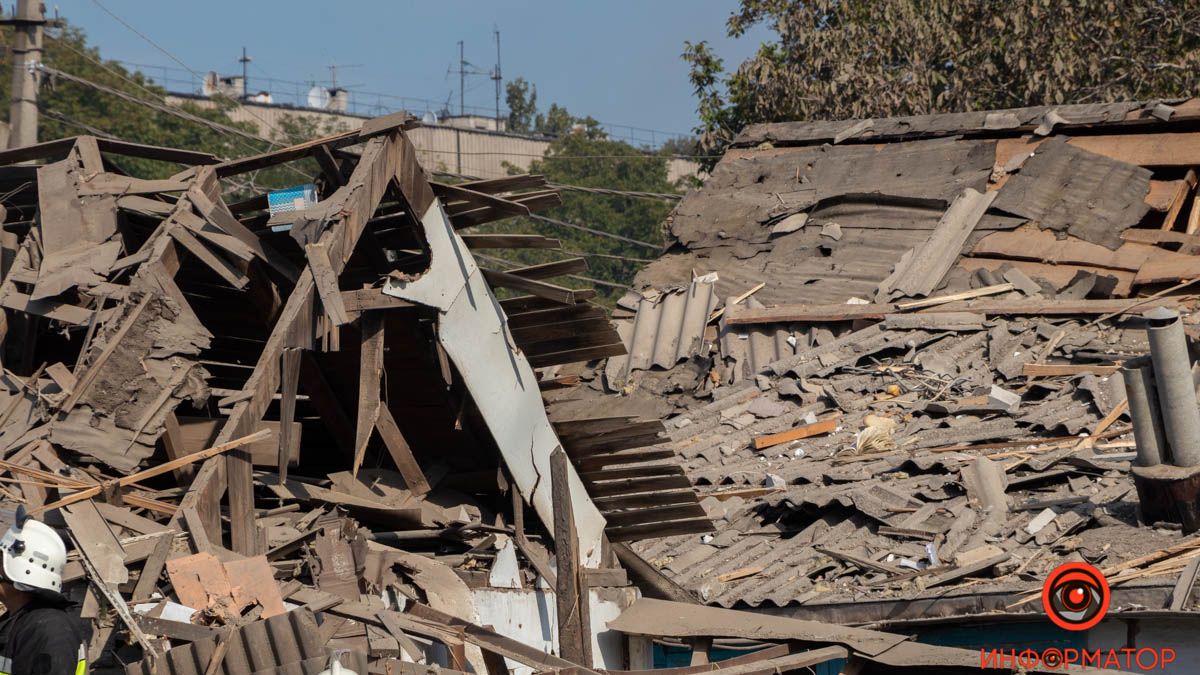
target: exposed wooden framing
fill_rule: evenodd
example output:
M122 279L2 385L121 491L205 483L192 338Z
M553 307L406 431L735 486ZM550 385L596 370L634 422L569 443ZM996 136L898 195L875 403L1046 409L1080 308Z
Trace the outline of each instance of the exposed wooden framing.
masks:
M520 492L512 481L508 479L513 515L514 541L517 547L535 569L551 587L555 587L557 583L557 575L549 561L543 554L542 549L535 549L526 535L524 526L525 502Z
M387 404L381 404L379 409L375 425L388 451L410 491L416 496L424 496L431 488L420 466L413 455L410 447L400 430Z
M526 278L538 280L585 272L589 269L585 258L578 257L509 270L506 273Z
M361 341L357 419L354 456L352 468L352 474L356 476L362 464L366 450L381 409L380 391L382 380L385 334L383 317L377 312L365 312L360 319Z
M460 236L470 249L501 249L506 248L549 249L561 249L561 240L538 235L524 234L466 234Z
M322 175L324 176L329 186L334 189L338 188L345 184L345 179L335 157L327 146L323 145L313 148L311 154L321 168Z
M299 379L300 363L300 350L293 348L285 348L281 355L281 375L280 430L277 468L280 478L281 485L286 482L292 444L292 423L294 419L296 397Z
M303 351L300 374L303 391L308 395L310 403L316 408L320 418L329 431L335 442L349 458L354 454L355 428L335 392L326 379L314 354L309 351Z
M224 162L214 165L217 176L223 178L281 164L306 157L314 147L325 146L331 150L358 144L366 140L391 133L397 130L411 128L417 124L416 120L402 112L369 120L359 129L315 139L277 150ZM354 183L353 176L346 183ZM364 149L363 158L368 153Z
M482 193L493 194L544 187L546 183L545 176L537 174L524 174L492 179L485 179L465 182L457 185L461 187Z
M214 170L208 167L202 167L197 170L196 183L188 190L187 197L202 216L214 227L239 240L278 273L294 284L298 279L299 271L290 261L234 217L220 196L220 188Z
M187 454L184 450L184 446L179 421L173 410L164 417L164 431L162 438L164 449L169 460L176 460ZM195 468L191 465L185 465L175 470L175 477L181 484L185 484L192 476Z
M592 664L588 590L581 574L582 562L579 557L578 540L576 535L568 477L569 458L560 447L551 453L550 458L557 570L556 595L559 642L559 652L565 659L588 666Z
M575 297L572 290L544 282L529 279L506 272L480 268L482 273L491 286L518 290L566 305L575 305Z
M401 167L402 143L408 142L399 134L390 134L368 142L358 163L346 184L325 201L338 206L329 210L339 215L321 235L319 242L328 245L331 265L336 273L340 273L358 241L364 226L378 206L387 186ZM309 322L316 293L311 269L307 268L301 273L245 387L255 392L254 397L236 404L217 441L235 437L258 423L278 388L280 379L279 365L282 350L287 347L307 347L313 339ZM257 553L257 531L253 509L251 458L247 452L234 452L225 459L227 488L229 493L231 544L234 551L247 555ZM254 162L242 162L233 168L234 173L243 170ZM420 171L413 151L410 171ZM302 155L320 142L303 148ZM206 477L211 480L211 470Z
M697 597L669 578L639 555L625 543L613 542L611 549L621 564L641 588L646 597L690 604L698 604Z
M431 183L434 194L442 199L449 217L454 221L458 215L466 215L475 224L509 217L530 215L530 211L528 207L507 199L469 189L461 186L438 183ZM479 216L469 216L480 212ZM455 227L461 226L455 221Z
M167 228L167 233L177 242L224 280L236 289L244 289L249 283L249 278L227 260L213 252L203 244L187 229L176 223L172 223Z
M167 534L161 535L155 544L153 551L144 564L141 573L132 593L131 602L136 603L149 599L154 592L158 580L165 565L166 559L171 552L175 534L175 530L169 530Z
M709 532L713 531L713 525L710 519L704 517L676 521L640 524L623 527L615 527L606 529L606 535L612 543L635 541L643 539Z
M334 271L325 247L321 244L308 244L306 248L307 258L309 265L322 306L326 314L336 327L348 324L350 320L344 307L340 291L338 287L338 276Z

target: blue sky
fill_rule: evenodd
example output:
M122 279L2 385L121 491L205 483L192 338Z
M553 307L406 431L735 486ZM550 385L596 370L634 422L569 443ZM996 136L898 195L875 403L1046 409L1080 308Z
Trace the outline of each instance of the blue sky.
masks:
M134 0L99 0L105 7L162 46L194 72L240 73L238 57L244 44L253 60L249 67L250 89L264 88L266 78L274 78L276 91L304 92L305 82L329 80L329 64L339 64L338 81L354 90L409 97L406 108L441 107L414 99L449 100L457 112L458 98L457 41L464 40L467 60L490 72L496 58L492 27L500 29L504 79L522 76L536 84L541 109L556 101L576 114L588 114L604 122L676 133L689 131L696 123L695 106L681 54L685 40L708 40L730 68L750 56L771 33L762 27L738 40L727 39L723 27L738 0L546 0L494 1L435 0L427 2L330 0L325 2L258 0L190 2ZM105 58L176 69L143 69L152 76L178 78L177 88L188 88L189 73L105 12L94 0L50 0L48 7L84 30ZM494 107L494 84L484 76L470 76L467 83L466 104L490 110ZM397 100L357 95L359 103L399 104Z

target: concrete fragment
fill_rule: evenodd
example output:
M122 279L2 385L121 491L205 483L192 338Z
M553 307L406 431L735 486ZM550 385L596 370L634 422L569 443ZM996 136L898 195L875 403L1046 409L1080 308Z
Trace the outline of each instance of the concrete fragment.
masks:
M1035 535L1055 520L1058 514L1052 508L1046 508L1031 520L1025 527L1025 531L1031 535Z
M1011 413L1016 413L1019 408L1022 399L1020 395L1014 392L1009 391L998 385L992 385L991 389L988 396L988 406L990 409L999 410Z

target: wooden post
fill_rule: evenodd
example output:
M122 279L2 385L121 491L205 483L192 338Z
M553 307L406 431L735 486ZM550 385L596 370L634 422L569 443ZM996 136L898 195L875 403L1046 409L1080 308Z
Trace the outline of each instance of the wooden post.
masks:
M592 667L590 618L587 586L583 582L578 544L573 515L569 483L568 458L560 446L552 452L550 458L556 560L557 564L556 596L560 657L588 668Z
M361 333L360 375L359 384L357 421L354 456L352 474L356 476L362 464L366 449L376 424L381 406L380 393L384 352L384 324L381 313L377 311L364 312L359 322Z
M298 385L300 366L300 350L293 348L284 348L281 357L281 380L280 429L278 459L278 466L279 484L283 485L286 481L292 441L292 425L295 414L295 404Z

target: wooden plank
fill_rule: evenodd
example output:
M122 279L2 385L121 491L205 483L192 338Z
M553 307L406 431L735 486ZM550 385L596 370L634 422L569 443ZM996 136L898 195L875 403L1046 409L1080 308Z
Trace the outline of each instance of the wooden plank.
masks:
M801 425L788 431L755 437L753 443L755 448L760 450L784 443L814 436L833 432L837 427L839 420L837 416L829 419L819 421L812 424Z
M1110 375L1120 370L1120 366L1116 365L1088 364L1059 364L1025 363L1022 369L1022 374L1027 377L1044 377L1073 376L1090 373L1098 375Z
M1200 132L1160 132L1162 133L1073 136L1067 140L1069 145L1113 159L1145 167L1174 167L1189 168L1200 165ZM1033 152L1043 141L1023 137L999 139L996 144L996 163L1003 167L1014 154Z
M366 312L360 318L361 340L360 364L356 434L352 474L356 476L363 461L366 449L381 409L380 393L383 367L385 335L384 323L381 315L377 312Z
M572 274L579 274L588 270L586 259L581 257L576 257L557 261L507 270L507 273L528 279L540 280Z
M300 350L293 348L287 348L282 351L280 368L281 374L280 429L278 449L277 470L280 477L280 484L286 483L288 467L291 460L292 440L293 433L292 424L294 420L296 397L299 379L300 363Z
M1175 612L1179 612L1183 610L1192 593L1200 567L1200 556L1191 559L1187 566L1182 570L1169 598L1168 610Z
M188 198L209 224L228 235L237 239L279 274L294 284L299 278L299 270L284 256L234 217L221 198L220 187L213 169L209 167L202 167L196 171L196 180L187 194Z
M365 289L345 291L341 292L342 301L346 311L352 313L358 313L373 310L411 308L416 306L412 303L384 293L380 288Z
M221 160L211 153L149 145L108 138L97 138L96 141L102 151L131 157L189 165L200 165L215 164Z
M657 507L635 510L611 512L603 512L608 527L623 527L642 524L664 522L674 520L702 518L707 515L703 508L693 499L692 503Z
M350 323L350 319L347 314L338 285L338 277L332 266L326 247L320 243L307 245L306 250L309 267L313 277L316 289L326 314L336 327Z
M652 523L605 529L605 533L610 542L615 543L673 536L684 534L694 534L712 532L714 528L712 521L706 517L683 520L679 520L660 523Z
M254 433L175 460L169 461L136 473L121 477L110 483L120 487L127 487L162 474L168 473L181 466L196 463L255 441L270 436L270 431L265 429ZM94 497L101 493L105 486L98 485L81 490L55 502L30 511L34 514L58 508Z
M1189 194L1194 190L1197 181L1197 177L1194 169L1189 168L1183 180L1179 182L1177 186L1161 228L1162 231L1171 231L1175 230L1175 224L1186 200Z
M559 652L565 659L581 664L592 664L588 590L580 574L582 566L572 508L569 480L569 458L560 447L551 452L550 460L552 496L554 517L554 535L557 570L556 596L559 642Z
M653 491L657 494L664 490L691 488L691 483L685 475L674 475L659 477L622 479L593 484L589 486L589 493L594 497L605 497ZM596 502L599 509L599 502Z
M178 224L172 224L167 227L167 232L172 238L229 284L239 290L245 288L249 282L249 278L222 256L216 254L195 238L190 231Z
M689 484L687 490L661 490L648 493L638 494L618 495L603 497L593 495L593 502L600 510L606 512L624 509L635 509L676 504L687 504L696 502L696 495Z
M1080 300L1004 300L964 302L957 302L939 307L938 312L964 311L991 316L1039 316L1099 315L1114 312L1135 311L1127 309L1137 301L1126 299L1084 299ZM895 311L895 306L890 304L864 305L784 305L755 309L734 308L727 313L726 322L733 325L750 325L768 323L819 322L856 319L881 318ZM1155 302L1171 308L1179 306L1177 301L1170 298L1161 298Z
M1161 180L1151 179L1150 184L1150 189L1145 198L1146 203L1153 211L1164 212L1168 211L1178 189L1179 180Z
M387 449L403 478L408 489L417 497L423 496L430 491L431 487L419 465L412 453L411 448L403 436L388 406L380 405L375 425Z
M942 296L933 297L912 301L896 303L897 310L908 310L943 305L948 303L1008 292L1014 289L1013 283L1005 283Z
M96 312L88 309L49 299L37 300L32 300L30 295L19 292L8 287L0 296L0 306L25 313L44 317L78 326L87 326Z
M466 234L460 236L470 249L514 249L518 248L535 249L561 249L561 240L538 235L524 234Z
M574 305L576 301L572 290L544 282L525 278L502 271L485 269L480 269L491 287L507 288L521 291L566 305Z

